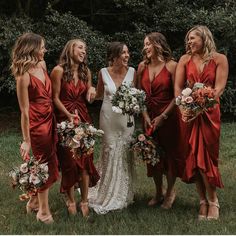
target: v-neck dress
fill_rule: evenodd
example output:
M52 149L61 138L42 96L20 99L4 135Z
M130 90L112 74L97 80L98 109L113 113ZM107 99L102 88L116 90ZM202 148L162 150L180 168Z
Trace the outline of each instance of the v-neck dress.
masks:
M81 174L85 169L88 173L90 178L89 187L93 186L98 182L99 176L93 162L93 154L85 155L81 157L76 159L72 157L73 155L68 147L63 147L58 144L57 147L57 153L59 161L61 171L62 175L61 186L60 190L62 193L69 190L73 185L78 185L81 180ZM81 80L78 80L77 85L74 84L74 80L66 81L62 78L61 83L60 100L67 110L71 113L75 113L76 108L81 121L84 122L91 123L91 118L90 118L86 104L87 84ZM66 115L62 111L56 110L57 123L64 121L68 119Z
M39 79L33 75L29 73L30 79L30 83L28 88L29 100L29 124L32 152L35 158L41 162L39 163L48 163L48 167L49 177L47 181L38 191L41 192L48 188L59 178L58 163L56 153L56 144L57 140L56 127L56 121L54 115L52 99L52 95L51 82L46 71L44 71L45 79L45 84Z
M178 159L179 158L178 151L178 147L179 123L179 119L177 115L177 110L175 106L173 110L168 116L168 119L164 120L163 125L156 130L152 135L153 137L162 148L164 152L159 163L154 166L147 164L147 176L150 177L154 176L157 171L162 171L166 172L168 169L174 176L181 176L182 169L180 167ZM149 74L148 65L144 69L141 80L141 88L145 91L146 95L146 99L147 111L149 115L151 120L163 113L173 99L174 98L173 85L171 75L165 65L152 81L150 81Z
M116 91L117 89L106 67L101 70L102 78L104 85L104 98L100 113L100 128L104 131L103 140L101 147L100 157L98 161L98 170L101 177L97 185L89 190L89 206L94 209L97 214L104 214L112 210L121 209L128 206L129 204L133 202L133 172L134 164L132 156L129 150L129 144L135 127L127 127L127 115L118 114L112 111L112 107L111 100L112 96ZM122 83L129 85L133 82L134 76L134 68L130 67Z
M210 108L191 122L182 124L183 128L182 133L185 145L183 145L183 151L185 152L186 160L186 165L185 172L183 178L184 182L193 182L198 169L200 169L205 173L210 184L217 187L222 188L223 186L218 166L219 156L220 123L220 107L218 103L214 108ZM215 84L216 74L216 63L212 58L205 66L202 72L200 74L195 64L191 58L186 66L186 78L189 84L193 84L197 82L203 83L208 86L214 88Z

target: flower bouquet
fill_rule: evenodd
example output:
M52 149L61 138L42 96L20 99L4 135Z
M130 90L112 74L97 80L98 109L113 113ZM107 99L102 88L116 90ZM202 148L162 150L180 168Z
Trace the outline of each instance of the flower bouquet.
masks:
M25 194L20 195L20 200L24 200L37 193L37 189L43 185L47 180L49 176L48 171L48 167L47 163L41 163L41 165L37 159L36 161L34 157L32 157L28 156L23 164L20 165L20 167L14 167L9 173L10 178L11 176L11 181L13 188L17 187L21 189L24 193Z
M138 159L146 163L153 165L153 166L157 164L160 160L160 156L161 156L163 151L162 151L161 147L157 145L157 144L153 139L152 137L142 133L138 131L137 133L133 135L133 139L131 142L131 150L133 150L137 155Z
M182 109L186 111L193 118L186 120L183 121L188 122L189 122L196 118L199 114L205 111L209 108L214 106L214 105L218 103L214 98L214 89L205 85L202 83L195 83L192 89L188 87L183 90L181 94L177 97L176 98L176 105L177 105Z
M103 130L99 129L97 129L93 126L91 124L79 122L81 123L77 124L68 121L64 121L58 124L57 123L57 128L59 136L59 141L62 146L65 146L70 148L73 154L73 157L76 158L80 157L85 154L88 155L92 153L93 153L94 149L95 140L97 136L101 136L104 134Z
M132 127L133 125L131 118L134 114L138 114L142 112L142 111L146 109L145 102L146 95L144 91L129 86L125 84L122 84L117 90L115 94L112 97L111 104L112 102L112 108L113 112L120 113L118 114L128 115L128 118L127 127Z

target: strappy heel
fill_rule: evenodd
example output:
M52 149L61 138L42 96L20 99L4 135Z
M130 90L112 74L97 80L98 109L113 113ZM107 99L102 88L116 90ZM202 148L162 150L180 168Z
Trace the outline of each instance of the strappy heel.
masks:
M51 214L49 215L43 216L39 216L38 212L36 216L37 221L45 224L52 224L54 222L53 218Z
M208 201L209 203L209 207L208 211L207 220L218 220L219 218L219 212L220 206L218 200L217 200L213 202L212 201ZM213 207L217 209L217 214L213 215L209 215L209 209Z
M66 204L68 211L70 215L76 215L77 213L76 202L71 203L68 201L67 200Z
M153 207L159 205L161 205L162 204L164 200L164 196L162 194L162 196L158 198L154 197L148 202L148 206Z
M162 208L167 210L171 208L175 200L176 196L176 192L174 191L169 195L171 196L166 196L164 199L164 201L162 205L161 204L161 208Z
M208 207L208 203L207 200L203 199L205 200L201 200L200 203L200 208L204 206L206 209L206 214L201 214L203 213L200 214L199 212L198 219L200 221L208 219L207 218Z
M80 207L83 217L88 218L89 216L89 211L88 202L80 202Z
M37 212L39 209L38 207L33 207L31 206L29 200L26 205L26 213L29 214L33 212Z

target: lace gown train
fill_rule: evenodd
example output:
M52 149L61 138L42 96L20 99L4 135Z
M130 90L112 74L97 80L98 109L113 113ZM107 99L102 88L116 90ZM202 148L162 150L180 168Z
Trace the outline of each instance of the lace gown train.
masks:
M99 214L104 214L112 210L117 210L126 207L133 202L133 187L134 165L133 158L129 150L129 143L134 130L134 127L127 128L127 116L112 112L111 97L116 91L116 87L106 68L101 69L104 86L104 97L102 107L100 113L100 127L104 132L104 133L100 156L97 167L101 178L97 185L89 190L89 206L94 209L95 212ZM130 67L124 79L123 83L130 84L132 83L134 75L134 69Z

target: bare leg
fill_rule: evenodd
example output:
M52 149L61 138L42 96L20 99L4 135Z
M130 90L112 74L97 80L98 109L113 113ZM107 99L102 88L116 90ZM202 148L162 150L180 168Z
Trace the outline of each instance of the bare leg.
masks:
M174 186L176 179L175 175L174 177L173 174L169 171L168 170L167 177L167 189L164 201L162 205L160 206L165 209L169 209L171 208L176 196L176 194L174 188Z
M82 173L81 178L82 179L80 183L81 195L81 201L80 206L83 216L86 217L89 215L88 200L88 196L89 180L89 176L86 170L85 169Z
M200 201L200 207L198 217L199 220L203 220L206 219L208 210L208 204L206 196L206 188L203 180L202 177L199 172L198 172L196 176L196 185L197 191L199 195Z
M67 199L66 203L68 210L69 214L74 215L76 215L77 212L75 199L74 194L74 186L72 186L67 192Z
M154 182L155 184L155 188L156 192L155 197L152 198L148 203L149 206L153 206L158 204L161 203L161 202L163 198L163 176L162 172L157 172L153 177Z
M34 212L38 211L39 205L38 199L38 195L34 196L31 196L28 202L27 203L26 208L27 214L32 212L33 210Z
M38 220L46 224L48 224L53 223L53 219L50 212L48 201L48 197L49 189L46 189L45 191L38 193L39 205L39 210L37 214L37 220Z
M209 202L209 206L208 211L207 218L211 220L212 219L218 219L219 217L219 205L216 191L216 187L209 184L208 180L205 174L201 171L200 172L200 173L204 182L205 186L208 196Z

